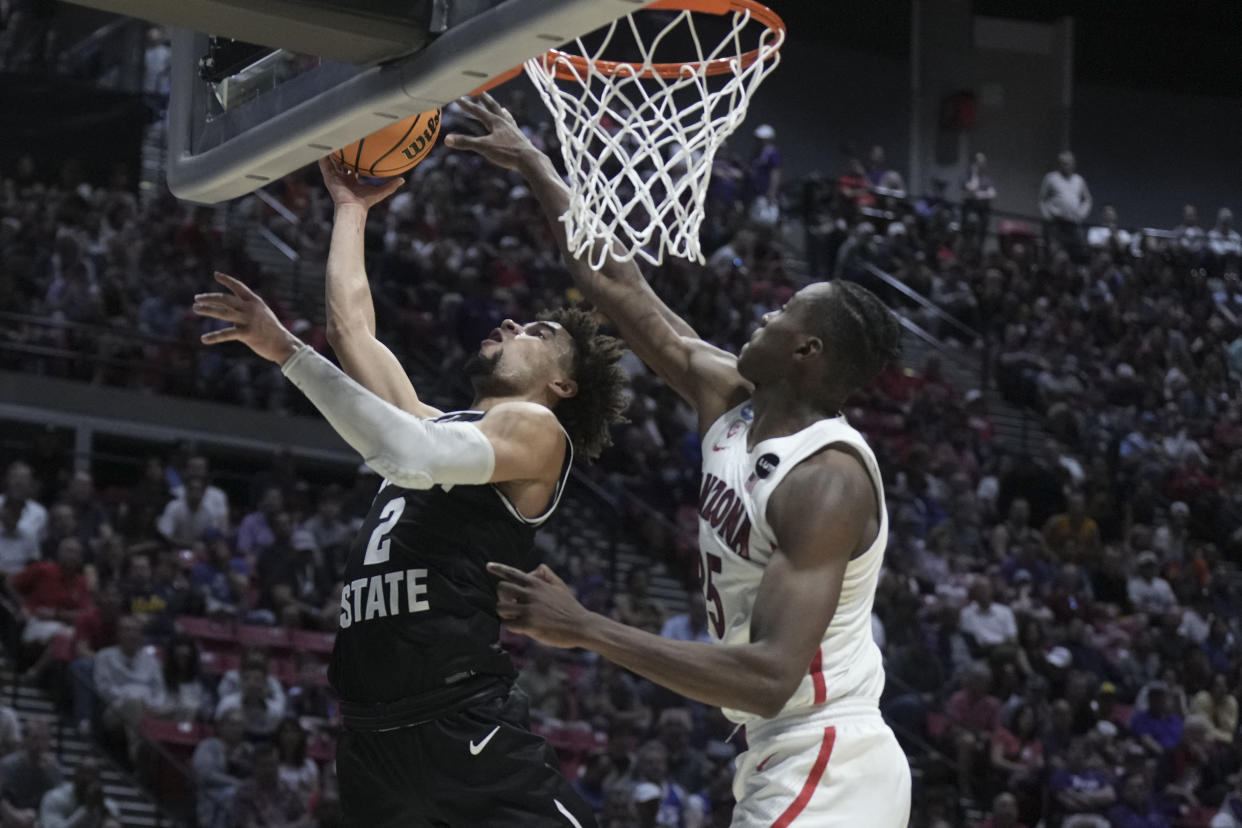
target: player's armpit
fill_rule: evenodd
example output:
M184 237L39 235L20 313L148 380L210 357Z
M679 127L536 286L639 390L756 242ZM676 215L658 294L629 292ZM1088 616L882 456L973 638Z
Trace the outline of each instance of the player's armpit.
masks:
M527 402L509 402L495 406L476 424L491 443L496 458L491 482L532 481L554 482L560 477L567 448L565 433L553 412L545 406Z
M837 607L847 566L852 558L873 541L877 517L877 498L870 477L857 458L849 453L829 448L803 461L779 484L768 502L767 519L777 537L778 548L768 564L756 596L751 627L751 642L769 647L778 660L774 692L782 708L804 677Z

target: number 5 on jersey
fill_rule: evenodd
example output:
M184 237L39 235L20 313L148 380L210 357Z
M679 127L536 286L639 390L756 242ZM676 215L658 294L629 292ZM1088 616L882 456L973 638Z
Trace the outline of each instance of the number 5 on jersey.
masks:
M378 524L371 534L367 546L363 562L364 566L385 563L389 561L391 540L388 536L399 521L405 507L405 500L402 496L388 502L381 511Z
M707 614L717 638L722 639L725 633L725 620L721 597L717 588L713 581L713 574L719 574L722 570L722 558L704 550L704 555L700 562L702 582L705 600L707 604Z

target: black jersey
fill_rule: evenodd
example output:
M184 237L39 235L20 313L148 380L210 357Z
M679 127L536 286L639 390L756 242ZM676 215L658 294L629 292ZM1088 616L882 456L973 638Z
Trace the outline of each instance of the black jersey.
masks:
M404 489L384 481L350 550L345 568L339 626L329 672L330 684L343 701L359 703L390 702L440 689L473 676L514 677L515 671L509 656L500 648L495 583L484 567L493 560L527 571L539 564L533 542L536 531L557 506L573 460L569 439L561 475L547 512L535 519L524 518L495 485L435 487L425 490ZM484 412L464 411L445 414L437 422L478 421Z

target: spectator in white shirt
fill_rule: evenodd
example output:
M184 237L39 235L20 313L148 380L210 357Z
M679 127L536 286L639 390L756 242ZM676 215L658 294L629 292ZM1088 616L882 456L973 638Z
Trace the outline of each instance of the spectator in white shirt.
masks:
M682 641L695 641L710 643L711 637L707 627L708 620L705 600L701 592L694 590L687 593L689 611L669 618L664 624L660 632L661 637Z
M134 616L124 616L117 622L117 645L102 649L95 657L93 671L95 688L106 707L103 719L103 728L115 732L135 728L148 713L156 713L166 705L167 698L162 668L156 657L142 646L142 622ZM131 748L136 747L136 740L130 740Z
M1157 575L1158 567L1158 558L1154 552L1147 550L1137 556L1138 574L1129 580L1127 590L1130 603L1135 611L1155 615L1161 614L1177 607L1176 598L1168 582Z
M214 513L206 506L205 499L206 484L204 478L189 478L186 483L184 499L174 499L169 501L157 522L157 529L169 542L181 547L189 547L202 538L205 531L213 528L222 532L227 529L227 522L220 519L218 513Z
M1017 629L1015 615L1008 606L994 602L991 584L986 578L978 578L972 587L971 592L972 602L962 609L959 621L959 629L962 633L971 637L980 648L989 650L997 646L1017 643Z
M1039 201L1040 210L1045 222L1045 235L1047 243L1066 249L1074 258L1080 253L1080 228L1092 210L1092 197L1085 181L1076 171L1076 161L1073 153L1066 151L1058 155L1058 168L1046 174L1041 185Z
M34 491L33 473L29 465L20 461L14 461L6 471L4 492L0 496L0 507L10 498L24 503L18 523L25 531L31 534L39 541L43 539L48 517L46 508L33 499Z
M1090 248L1101 250L1108 250L1117 255L1130 252L1134 237L1130 232L1120 227L1117 210L1113 204L1106 204L1101 207L1100 218L1100 224L1091 227L1087 233L1087 243Z
M268 675L262 667L253 665L241 668L241 686L238 692L222 697L216 709L216 719L231 711L239 711L248 735L268 737L275 733L284 713L284 697L278 698L269 692L268 683Z
M976 152L969 167L967 175L962 184L962 211L964 230L980 239L987 233L990 219L991 207L997 195L995 187L987 172L987 159L984 153Z
M189 481L196 478L202 480L205 486L202 501L203 507L217 519L222 531L227 531L229 520L229 507L226 494L221 489L210 482L210 472L207 458L200 456L193 456L187 461L185 475L186 484L172 487L171 492L175 498L184 499Z
M11 575L21 571L29 563L39 559L40 555L38 539L28 525L24 526L21 520L26 501L10 498L0 504L0 574Z
M1232 211L1226 207L1221 207L1218 212L1216 224L1208 233L1208 246L1213 255L1220 259L1231 259L1236 262L1238 258L1242 256L1242 236L1231 227L1233 216Z
M1173 229L1176 239L1176 253L1181 260L1193 265L1201 263L1207 244L1207 235L1200 225L1196 207L1192 204L1184 204L1181 223Z

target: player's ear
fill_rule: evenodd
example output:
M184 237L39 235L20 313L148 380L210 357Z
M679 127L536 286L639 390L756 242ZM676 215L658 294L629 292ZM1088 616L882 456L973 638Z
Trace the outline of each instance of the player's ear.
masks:
M576 382L567 378L561 377L550 382L548 386L553 395L562 399L567 399L575 396L578 392L578 386Z
M795 350L795 356L799 359L805 359L819 355L824 351L824 344L821 338L811 336L801 342Z

